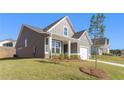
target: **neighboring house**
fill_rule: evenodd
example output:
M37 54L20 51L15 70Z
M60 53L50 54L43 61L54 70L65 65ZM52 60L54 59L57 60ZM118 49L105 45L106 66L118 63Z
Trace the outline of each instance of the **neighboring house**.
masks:
M124 50L121 50L121 56L124 56Z
M7 39L0 41L0 46L3 47L15 47L16 43L16 41L11 39Z
M16 53L15 47L16 41L11 39L6 39L1 41L0 42L0 58L4 58L13 57Z
M16 47L16 52L17 56L22 57L35 57L46 58L50 58L55 55L63 54L67 54L70 58L71 55L79 55L81 59L86 60L87 58L88 60L91 55L91 48L92 42L89 36L88 35L87 31L84 31L76 32L69 18L69 17L66 16L62 18L51 24L43 29L35 27L28 25L22 25L22 27L19 35L17 40Z
M105 54L109 54L110 46L109 39L105 38L101 38L97 39L92 39L93 45L91 49L92 53L92 54L96 54L97 53L99 55Z

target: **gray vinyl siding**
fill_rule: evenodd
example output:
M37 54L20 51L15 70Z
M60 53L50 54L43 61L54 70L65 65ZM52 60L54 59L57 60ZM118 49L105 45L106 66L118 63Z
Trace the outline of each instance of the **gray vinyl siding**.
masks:
M19 39L16 45L16 53L19 57L39 57L44 58L45 54L44 53L44 37L46 36L42 35L41 35L34 31L24 26L23 30ZM25 37L27 40L27 47L25 47ZM34 51L36 50L35 56L34 55Z
M74 33L70 25L67 20L63 20L63 21L53 28L50 32L53 34L55 34L59 36L64 36L63 32L64 28L64 26L66 26L68 30L68 37L72 37L74 34Z
M90 56L91 52L91 45L85 32L84 35L81 36L78 44L78 52L80 52L80 47L86 47L88 49L88 53Z
M89 47L90 44L86 34L85 34L81 36L80 39L80 45L82 46Z
M98 45L98 50L100 50L101 50L101 54L100 51L97 51L97 49L92 46L92 50L91 48L92 54L97 53L100 55L102 55L104 53L110 53L108 51L110 46L109 45L108 43L107 45L107 40L106 38L105 43L106 44Z

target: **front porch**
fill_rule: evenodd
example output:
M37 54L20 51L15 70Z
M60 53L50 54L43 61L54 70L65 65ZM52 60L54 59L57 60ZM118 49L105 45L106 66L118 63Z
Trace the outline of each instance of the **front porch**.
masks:
M66 37L63 38L63 36L60 36L53 34L45 38L45 58L52 58L52 56L57 55L64 54L68 55L69 59L71 55L78 55L79 54L78 51L78 40L72 38Z

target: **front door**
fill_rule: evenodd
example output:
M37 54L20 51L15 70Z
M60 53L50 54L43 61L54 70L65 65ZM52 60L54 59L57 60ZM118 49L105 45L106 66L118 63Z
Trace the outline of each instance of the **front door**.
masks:
M66 44L64 44L64 54L67 54L68 52L68 45Z

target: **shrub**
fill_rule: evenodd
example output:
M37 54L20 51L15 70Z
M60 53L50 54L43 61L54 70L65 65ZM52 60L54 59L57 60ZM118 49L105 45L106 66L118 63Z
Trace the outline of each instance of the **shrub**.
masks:
M79 59L81 57L78 55L71 55L71 57L69 58L74 59Z
M59 57L60 60L69 59L68 55L66 54L60 54Z
M69 59L69 56L66 54L64 54L64 59Z
M60 54L58 58L61 60L65 59L64 58L64 54Z
M61 60L68 59L66 60L71 59L80 59L80 56L78 55L71 55L69 59L69 57L68 54L62 54L58 55L57 57L57 55L51 58L55 59L59 59Z
M111 53L103 53L103 55L112 56L114 55Z

